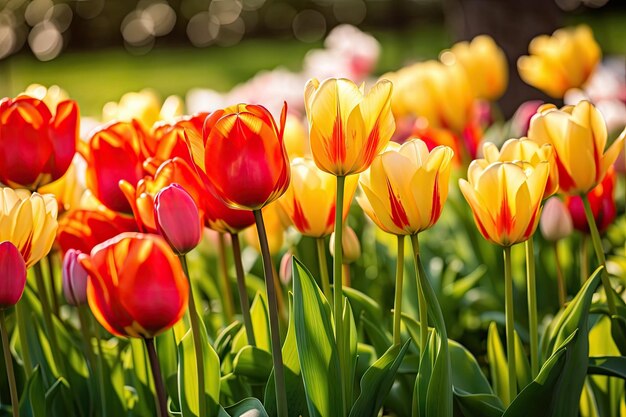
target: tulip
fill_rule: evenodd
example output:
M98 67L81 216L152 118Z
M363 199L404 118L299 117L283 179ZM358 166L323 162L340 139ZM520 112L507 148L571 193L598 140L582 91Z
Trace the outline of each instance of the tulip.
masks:
M77 104L73 101L62 101L57 107L54 116L43 101L27 96L19 96L15 99L7 98L0 100L0 182L13 188L26 188L34 190L63 176L70 164L75 153L79 127L79 113Z
M448 51L444 51L440 58L443 63L449 65L461 65L466 72L475 96L482 99L493 101L502 96L506 89L508 81L508 66L506 57L503 51L495 42L492 38L486 35L481 35L476 37L470 42L460 42L456 44Z
M530 100L532 101L527 101L521 104L516 111L511 120L511 128L510 132L512 136L517 137L527 136L530 124L532 118L544 102L537 100Z
M381 80L366 94L350 80L330 78L321 83L316 79L310 79L305 88L305 104L310 130L310 141L313 158L320 169L336 176L345 176L362 172L369 167L375 157L388 143L395 129L395 124L391 110L392 83L386 80Z
M548 104L540 107L537 114L531 119L528 135L530 139L540 144L550 143L554 148L559 176L559 188L561 193L572 195L586 193L601 182L610 166L614 163L623 145L626 129L622 133L608 149L604 151L607 141L607 129L601 114L590 102L582 101L575 106L565 106L558 111L554 105Z
M311 157L311 150L307 131L300 118L290 114L288 114L285 121L284 138L285 147L290 160L292 160L298 157Z
M585 25L580 25L575 28L560 29L554 32L552 36L542 35L533 39L529 46L530 56L523 56L519 58L517 63L519 74L525 82L541 90L554 98L562 98L567 90L583 86L590 77L601 58L601 50L594 38L591 29Z
M30 96L43 101L47 105L49 109L56 109L59 104L64 101L69 100L69 96L66 91L57 85L51 85L49 88L39 84L30 84L25 90L23 94Z
M471 164L468 170L468 176L469 182L463 179L459 181L460 188L472 211L477 225L484 238L501 246L507 247L526 240L533 234L538 224L541 204L549 174L549 162L540 162L534 166L528 163L520 162L495 162L485 167L478 161Z
M107 125L94 133L90 139L84 156L87 162L86 183L87 187L102 204L115 211L125 213L131 213L131 208L122 191L119 187L119 182L125 180L132 184L136 184L144 176L142 147L148 135L137 121L132 122L119 122Z
M84 162L80 161L80 157L77 153L73 161L66 172L61 178L42 187L37 190L40 194L51 194L55 196L58 206L60 215L68 211L73 208L79 208L81 200L86 189L79 179L84 171ZM78 165L82 163L83 167Z
M0 241L10 241L19 249L28 269L48 254L53 244L57 228L57 204L55 198L51 194L42 195L22 189L16 190L9 188L2 188L0 192Z
M450 148L441 146L429 152L424 142L418 139L414 139L407 142L400 147L395 146L389 148L375 159L369 171L362 174L359 182L364 192L363 196L357 197L357 201L366 214L384 231L397 235L412 235L427 229L436 223L442 211L447 195L453 153Z
M114 102L107 102L103 108L103 119L106 123L114 120L126 122L131 122L133 119L139 121L146 128L150 127L156 122L162 119L167 119L182 115L182 104L180 99L174 96L168 97L162 106L158 95L153 90L145 89L138 92L130 92L123 95L118 103Z
M492 143L488 142L484 144L483 149L484 162L482 162L484 168L494 162L510 162L523 161L529 163L534 166L542 162L548 162L550 167L548 180L544 194L543 199L547 198L554 194L558 191L559 183L558 170L556 164L553 147L549 144L545 143L541 145L524 137L517 139L508 139L502 146L500 150Z
M205 145L205 172L214 184L214 191L225 203L233 208L252 210L257 210L277 199L284 193L289 183L289 163L283 141L283 132L286 114L286 103L281 114L280 128L269 113L263 106L240 104L212 113L205 121L203 133Z
M336 191L336 177L319 169L311 159L297 158L291 164L291 181L289 187L283 196L278 201L294 227L303 235L317 238L330 235L334 228L334 222ZM346 180L345 198L343 205L343 220L347 217L351 202L357 187L358 176L348 176Z
M355 232L352 228L348 226L344 226L342 237L342 251L343 255L342 262L345 264L350 264L357 261L361 255L361 247L359 239ZM334 237L335 239L334 232L331 236L329 249L330 249L331 256L334 256Z
M25 288L27 271L25 262L17 247L11 241L3 241L0 245L0 311L15 305L21 298Z
M614 192L616 183L616 177L614 169L610 168L602 182L592 189L587 195L595 221L600 232L605 232L615 219L617 212ZM575 229L584 233L589 234L590 232L589 225L586 219L582 200L580 196L570 196L566 198L565 203Z
M573 232L573 224L572 217L569 212L567 206L557 197L551 197L545 203L542 212L539 225L542 235L546 240L554 242L568 237ZM583 214L583 219L586 225L586 220L584 220L584 212Z
M166 240L178 255L183 255L195 248L200 243L202 236L202 223L198 209L192 197L179 184L172 184L159 191L155 198L154 210L154 214L158 231Z
M66 252L63 260L62 273L63 292L66 300L70 305L77 306L83 305L87 303L87 293L88 273L78 260L78 256L82 253L74 249L71 249Z
M475 159L477 156L479 145L482 138L482 130L476 121L470 121L460 134L445 128L430 126L424 118L420 118L414 124L412 131L412 136L419 138L424 141L430 150L438 146L446 146L452 149L454 153L453 160L456 166L460 166L465 163L464 159Z

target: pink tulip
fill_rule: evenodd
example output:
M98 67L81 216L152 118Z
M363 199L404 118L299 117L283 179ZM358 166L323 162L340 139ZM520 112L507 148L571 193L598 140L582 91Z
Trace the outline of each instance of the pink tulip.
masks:
M177 184L171 184L158 192L154 200L155 220L158 231L165 239L176 253L180 255L185 254L195 248L201 240L202 236L202 221L196 205L190 194Z
M5 309L14 305L20 300L24 291L26 280L26 266L21 254L14 244L8 241L5 241L0 244L0 309Z
M83 305L87 303L87 296L86 292L88 280L88 274L87 272L78 260L79 256L81 252L74 249L69 249L64 256L62 271L62 278L63 292L66 300L70 305L77 306Z

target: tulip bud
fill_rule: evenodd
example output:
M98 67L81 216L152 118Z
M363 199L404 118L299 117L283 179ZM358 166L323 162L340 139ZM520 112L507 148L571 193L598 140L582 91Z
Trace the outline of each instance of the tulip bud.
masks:
M284 285L288 285L291 281L292 277L292 260L293 254L291 251L287 251L281 259L279 273L279 277L281 281Z
M21 254L14 244L9 241L0 242L0 309L5 309L14 305L19 301L22 296L25 287L26 279L26 266Z
M202 234L202 224L198 209L192 197L179 184L171 184L158 192L154 200L155 220L159 233L163 236L175 252L180 255L185 254L195 248L201 240Z
M342 246L343 256L342 260L344 264L349 264L356 261L361 255L361 248L359 240L356 234L352 228L348 226L344 226L343 230L342 239ZM334 242L335 234L333 233L330 239L330 253L334 258Z
M555 241L568 237L573 232L573 226L572 219L566 206L558 197L553 197L548 199L544 205L540 221L540 229L543 236L546 240Z
M81 253L79 250L71 249L66 252L64 257L62 271L62 282L64 295L68 304L75 306L79 306L87 303L87 291L88 273L77 259Z

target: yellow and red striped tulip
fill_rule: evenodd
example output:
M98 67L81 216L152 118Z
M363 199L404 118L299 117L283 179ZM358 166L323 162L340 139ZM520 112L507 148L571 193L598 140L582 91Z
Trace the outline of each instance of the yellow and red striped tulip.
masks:
M499 151L495 144L488 142L483 145L484 167L494 162L512 162L523 161L535 166L541 162L548 162L550 167L548 180L543 198L543 200L558 192L559 182L558 171L553 146L547 143L540 145L536 142L532 141L525 137L518 139L513 138L506 141Z
M623 146L626 129L605 152L607 141L607 127L603 117L597 108L587 101L581 101L575 106L565 106L559 110L554 105L548 104L541 106L531 121L528 134L530 139L540 144L550 143L554 149L558 171L560 192L569 195L574 195L588 192L601 182L610 166L615 162Z
M585 25L580 25L574 28L565 28L555 31L552 36L542 35L533 39L529 46L529 56L523 56L518 59L517 65L520 76L526 83L539 89L555 98L562 98L569 89L583 86L595 69L601 58L601 50L594 38L591 29Z
M336 177L319 169L312 159L302 158L296 158L291 164L291 181L289 187L283 196L278 200L294 227L303 235L313 237L323 237L329 235L333 232L335 223ZM354 175L346 177L343 206L343 218L346 219L358 182L358 175Z
M33 265L47 255L51 248L54 241L57 229L57 202L53 195L49 194L41 195L37 193L31 193L24 189L15 190L5 187L0 190L0 241L10 241L18 248L26 264L27 268Z
M506 57L503 51L490 36L484 35L476 36L471 42L460 42L456 44L449 50L442 53L440 59L444 64L451 65L461 65L466 72L472 89L476 97L490 101L496 100L502 96L506 89L508 81L508 66Z
M475 221L480 232L485 239L504 247L525 241L531 237L536 229L540 217L541 205L549 174L549 162L540 162L534 166L529 163L519 162L496 162L484 167L482 161L475 161L470 164L468 171L468 180L460 179L459 184L462 192L472 210Z
M383 231L398 235L412 235L429 228L436 223L441 213L448 194L448 187L453 151L449 147L439 146L429 152L425 143L417 138L406 142L402 146L392 145L375 159L370 169L362 174L359 182L364 193L356 199L364 211Z
M389 141L395 130L395 123L391 110L392 83L387 80L378 81L367 94L350 80L330 78L321 83L316 79L310 79L305 88L305 104L310 130L310 141L313 158L318 167L324 171L337 176L344 176L362 172L370 166L373 160Z
M89 305L98 322L110 332L118 336L152 338L170 328L181 319L187 308L189 293L189 285L178 259L161 236L137 233L123 233L94 247L89 256L82 255L79 260L88 272L90 278L87 285L87 296Z

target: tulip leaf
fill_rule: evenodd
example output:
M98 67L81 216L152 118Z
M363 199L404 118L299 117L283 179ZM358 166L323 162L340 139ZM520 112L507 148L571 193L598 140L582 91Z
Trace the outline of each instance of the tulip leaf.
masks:
M198 372L193 338L194 336L190 329L181 341L178 347L179 364L178 373L178 379L180 407L183 417L194 417L199 416L199 409L201 400L205 402L208 415L212 416L217 414L219 409L220 381L220 363L219 358L208 341L208 337L206 333L205 327L200 319L200 338L202 347L204 379L205 388L202 396L198 391Z
M343 343L344 351L339 353L343 355L343 363L347 365L344 370L342 382L345 388L345 395L344 400L345 410L350 410L353 399L353 391L357 360L357 346L358 336L354 318L349 300L347 298L344 300L343 313L344 342Z
M388 348L392 343L392 335L382 326L378 323L372 321L366 317L362 316L360 320L363 326L363 328L376 352L377 355L382 356Z
M23 417L46 417L47 413L47 405L45 399L45 394L46 394L43 381L43 373L40 366L36 365L29 379L26 381L20 401L19 408L19 415Z
M262 404L258 399L254 398L247 398L225 409L226 412L232 417L269 417L265 409Z
M307 403L300 366L296 341L294 313L293 310L293 297L291 293L289 295L289 316L290 318L287 333L282 349L285 377L286 392L288 408L290 415L308 417ZM277 416L274 378L273 371L272 372L266 386L264 397L264 404L266 411L270 417Z
M398 345L393 346L367 370L361 379L360 384L361 391L350 412L350 417L376 417L393 384L396 373L410 344L410 340L407 340L402 347Z
M338 417L343 415L342 393L340 388L341 380L341 371L339 365L339 353L335 344L331 313L329 305L310 273L297 259L293 257L294 309L294 317L298 356L300 363L307 401L308 410L311 417Z
M350 304L354 307L356 317L360 317L361 312L365 312L370 320L383 320L383 311L379 304L373 299L367 295L357 290L350 287L343 287L343 294L350 300Z
M498 332L496 322L491 322L489 326L487 342L487 356L490 368L491 378L495 391L496 395L501 399L504 404L509 404L511 400L509 396L508 369L507 360L503 345Z
M234 338L239 334L242 327L242 323L238 321L235 321L229 325L222 330L217 337L214 344L216 353L218 354L220 361L223 361L230 351Z
M255 297L250 308L253 332L255 337L256 347L271 353L271 338L269 324L269 316L267 302L264 294L260 290ZM245 346L248 345L245 329L242 327L237 335L233 340L232 352L237 352Z
M266 383L272 370L272 357L270 353L253 346L248 345L241 349L237 354L233 362L233 371L236 375L250 378L251 381L257 383Z
M527 357L521 340L517 332L518 331L514 331L515 345L515 354L516 372L516 376L517 386L521 389L529 384L532 380L531 371L529 361ZM508 369L507 372L508 375Z
M589 375L603 375L626 379L626 357L622 356L605 356L601 357L593 357L589 358L589 363L587 371Z

